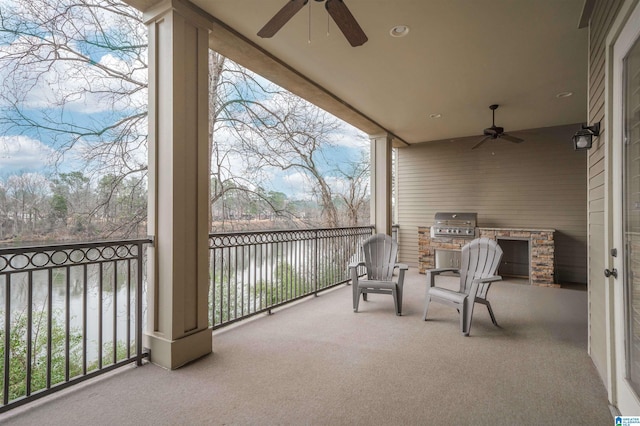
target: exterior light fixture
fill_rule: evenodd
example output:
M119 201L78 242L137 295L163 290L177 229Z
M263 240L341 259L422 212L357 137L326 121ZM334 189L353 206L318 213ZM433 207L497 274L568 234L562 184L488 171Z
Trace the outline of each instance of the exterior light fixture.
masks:
M574 147L574 150L581 150L590 149L592 146L593 137L596 137L600 135L600 122L599 122L591 126L582 125L580 130L574 134L572 138Z

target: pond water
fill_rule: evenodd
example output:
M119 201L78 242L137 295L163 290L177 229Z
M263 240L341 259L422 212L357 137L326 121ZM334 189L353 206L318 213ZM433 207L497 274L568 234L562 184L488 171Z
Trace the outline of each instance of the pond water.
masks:
M29 288L31 288L33 327L34 336L39 333L46 333L48 307L51 302L53 325L65 331L67 315L69 319L69 328L72 335L83 336L84 322L86 321L87 358L89 362L98 358L99 341L102 335L103 349L107 346L113 347L115 329L115 340L126 344L129 329L131 342L135 342L135 305L137 272L132 264L131 280L127 271L128 265L126 261L120 261L116 271L113 263L71 266L39 271L15 273L0 275L0 329L4 333L6 319L5 314L8 307L10 314L10 323L14 325L27 318L29 306ZM7 307L7 285L10 281L10 302ZM49 289L49 275L51 275L51 289Z

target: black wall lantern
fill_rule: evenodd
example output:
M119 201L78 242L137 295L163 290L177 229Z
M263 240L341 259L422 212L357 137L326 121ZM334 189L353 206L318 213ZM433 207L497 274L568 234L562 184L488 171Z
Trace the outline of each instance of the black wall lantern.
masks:
M574 134L572 138L574 147L574 150L581 150L590 149L592 146L593 137L599 136L600 132L600 122L599 122L591 126L582 125L580 130Z

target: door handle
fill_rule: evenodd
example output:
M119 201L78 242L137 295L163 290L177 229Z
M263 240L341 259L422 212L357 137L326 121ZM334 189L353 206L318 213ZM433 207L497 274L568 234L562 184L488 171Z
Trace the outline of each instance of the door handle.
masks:
M605 269L604 272L605 277L610 278L608 277L612 276L617 279L618 277L618 273L617 269L614 268L610 270L609 269Z

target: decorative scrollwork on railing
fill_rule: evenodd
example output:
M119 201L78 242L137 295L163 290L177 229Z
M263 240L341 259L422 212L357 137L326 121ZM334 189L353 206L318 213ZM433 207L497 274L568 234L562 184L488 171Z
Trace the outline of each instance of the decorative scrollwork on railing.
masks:
M374 233L374 227L333 228L250 232L213 233L209 235L210 262L210 305L211 325L214 329L275 308L329 288L349 281L347 265L360 259L361 255L359 248L362 242Z
M361 227L335 228L302 229L298 230L267 231L216 233L209 234L209 248L225 248L274 243L280 243L312 240L318 238L333 238L345 236L371 235L373 227L369 226Z
M0 249L0 273L16 272L85 264L89 263L108 262L133 259L138 259L142 245L152 242L149 240L128 240L124 241L117 241L94 243L62 244L56 245Z

